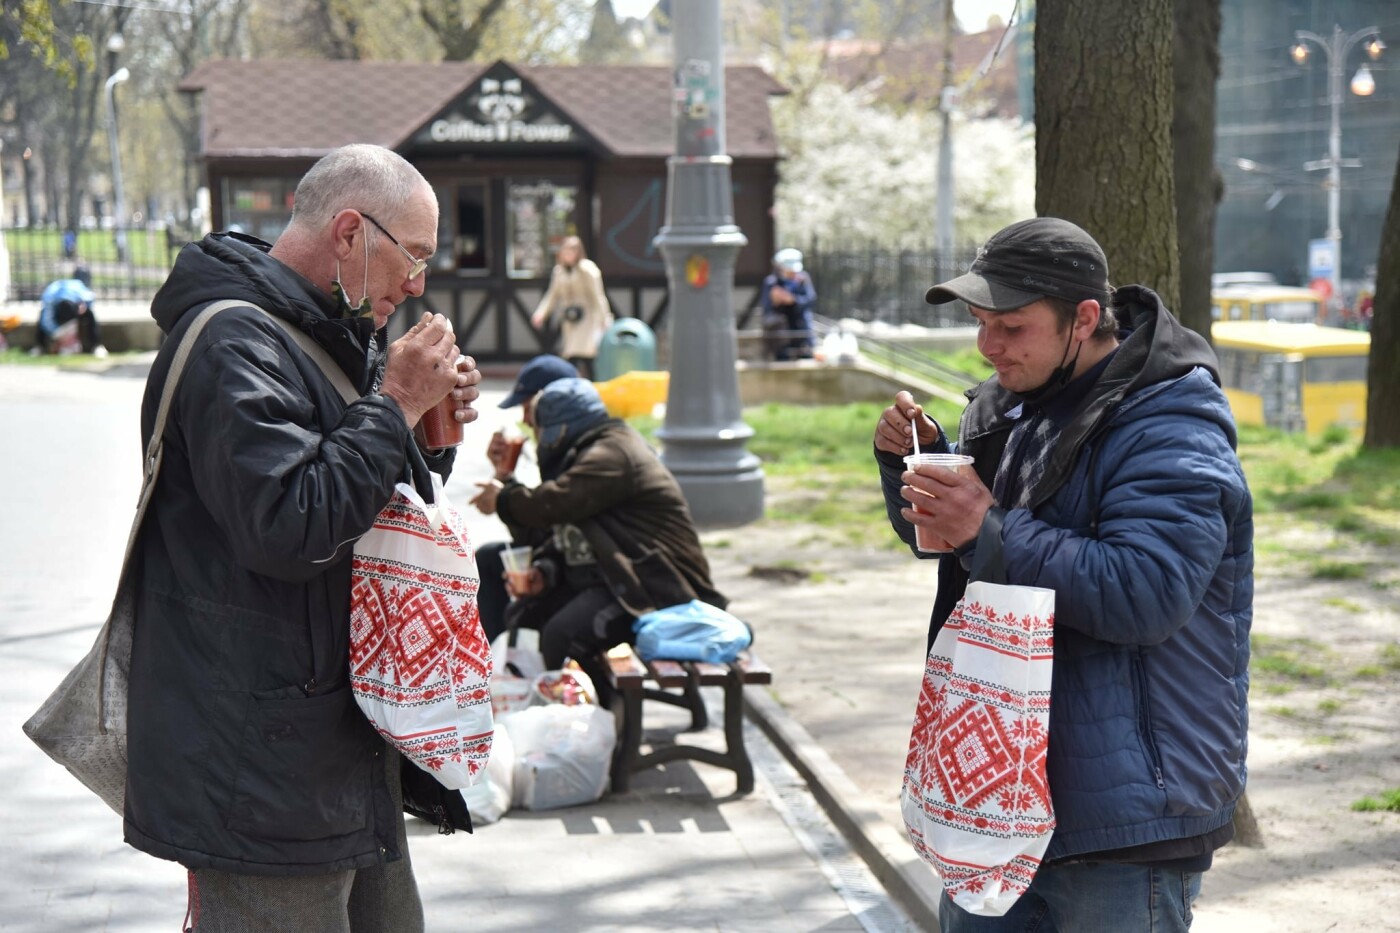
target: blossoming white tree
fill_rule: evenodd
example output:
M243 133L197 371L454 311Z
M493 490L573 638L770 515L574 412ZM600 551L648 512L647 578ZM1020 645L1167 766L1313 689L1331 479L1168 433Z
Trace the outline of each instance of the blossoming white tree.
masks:
M871 244L894 248L927 248L933 243L937 193L938 113L895 113L876 104L873 93L863 90L847 91L832 83L822 81L801 94L774 101L774 117L784 157L776 199L778 239L785 244ZM1032 128L1007 120L954 118L954 143L956 174L955 220L959 244L979 243L1006 224L1035 214L1035 148Z

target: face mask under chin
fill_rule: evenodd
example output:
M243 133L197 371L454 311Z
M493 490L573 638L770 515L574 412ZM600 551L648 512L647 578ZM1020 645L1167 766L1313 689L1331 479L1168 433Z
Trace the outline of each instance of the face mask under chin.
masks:
M362 300L356 305L350 301L348 293L341 280L340 263L336 261L336 276L331 285L332 294L341 318L354 318L373 317L373 304L368 295L368 270L369 258L368 237L366 233L363 238L364 244L364 279L362 285Z

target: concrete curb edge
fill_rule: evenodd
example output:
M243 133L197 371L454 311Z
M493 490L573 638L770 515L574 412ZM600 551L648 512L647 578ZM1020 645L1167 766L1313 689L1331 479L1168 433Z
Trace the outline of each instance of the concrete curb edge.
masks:
M798 722L792 719L766 690L752 689L744 692L746 712L809 785L812 795L888 892L893 896L921 929L938 930L939 903L944 891L933 871L914 852L910 843L893 827L870 808L860 803L862 792Z

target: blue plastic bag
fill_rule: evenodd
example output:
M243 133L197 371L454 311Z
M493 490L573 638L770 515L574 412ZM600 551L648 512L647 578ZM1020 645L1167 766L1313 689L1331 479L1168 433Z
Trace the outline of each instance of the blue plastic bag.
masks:
M735 660L752 642L752 632L748 625L728 612L698 600L665 608L640 616L634 624L636 654L643 660L667 659L724 663Z

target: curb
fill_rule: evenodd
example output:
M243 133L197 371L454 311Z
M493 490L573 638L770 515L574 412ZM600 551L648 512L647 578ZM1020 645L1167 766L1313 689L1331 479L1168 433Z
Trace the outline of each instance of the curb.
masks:
M895 898L921 929L938 930L939 903L944 891L936 876L915 853L907 840L869 807L861 803L862 792L798 722L792 719L766 691L757 689L744 692L745 711L802 777L816 800L891 896Z

